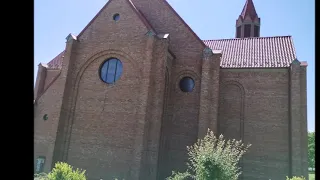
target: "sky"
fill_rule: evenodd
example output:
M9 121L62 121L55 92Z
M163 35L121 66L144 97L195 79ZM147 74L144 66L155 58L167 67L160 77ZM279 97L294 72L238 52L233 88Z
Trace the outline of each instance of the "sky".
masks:
M315 0L253 0L258 15L261 19L261 27L260 36L279 36L292 35L297 55L299 61L307 61L308 65L307 70L307 81L308 131L315 131L315 46ZM47 63L65 49L65 39L69 33L78 34L108 1L106 0L34 0L34 7L34 83L36 76L39 63ZM234 38L235 34L235 22L241 12L246 0L167 0L169 3L202 40L217 39Z

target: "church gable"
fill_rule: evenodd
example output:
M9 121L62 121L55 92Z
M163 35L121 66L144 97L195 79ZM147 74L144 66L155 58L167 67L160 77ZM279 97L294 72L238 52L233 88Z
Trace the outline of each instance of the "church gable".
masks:
M178 14L169 4L166 0L131 0L143 14L150 23L155 30L159 33L166 33L170 34L170 50L176 55L177 59L177 63L182 63L182 59L188 62L183 63L185 64L191 61L191 62L195 62L197 58L195 55L190 53L191 52L201 53L205 46L203 42L194 32L184 21Z
M142 33L146 33L150 32L153 33L157 33L139 10L134 5L131 0L109 0L105 5L87 25L79 34L77 37L82 43L84 39L85 40L90 40L90 38L94 38L94 34L113 34L111 30L107 31L104 27L110 27L108 26L121 23L119 27L111 27L108 29L113 29L116 31L122 31L125 27L129 33L130 29L129 29L133 22L139 26L143 29ZM65 50L60 53L53 59L47 63L48 67L52 69L61 69ZM135 20L130 22L126 17L126 16ZM120 22L116 22L114 21L125 21L128 23ZM125 26L121 26L121 24L125 24ZM123 14L119 12L126 12ZM118 18L120 19L113 19Z
M130 0L109 0L106 4L88 24L79 34L77 37L81 42L87 40L91 41L102 38L106 38L103 36L110 36L110 35L123 37L131 34L136 33L135 30L139 29L139 31L143 31L143 33L147 33L149 31L154 31L149 23L138 10ZM133 26L138 27L139 28L134 28Z

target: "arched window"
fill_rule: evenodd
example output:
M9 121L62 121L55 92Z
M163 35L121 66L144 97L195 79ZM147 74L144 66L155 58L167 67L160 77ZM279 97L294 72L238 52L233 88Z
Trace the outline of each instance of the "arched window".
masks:
M244 37L250 37L251 35L251 25L250 24L246 24L244 27Z
M259 34L260 29L259 31L259 26L255 25L254 28L254 37L259 37L260 33Z
M237 26L237 31L236 34L237 32L237 37L235 38L241 38L241 26L240 26L238 28Z

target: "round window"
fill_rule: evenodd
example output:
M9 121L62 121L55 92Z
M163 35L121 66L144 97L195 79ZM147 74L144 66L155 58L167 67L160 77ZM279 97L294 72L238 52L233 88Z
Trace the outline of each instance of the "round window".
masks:
M195 84L193 79L190 77L185 77L181 79L179 84L181 91L186 92L191 92L194 88Z
M114 14L113 19L114 21L118 21L120 19L120 15L117 13L118 14Z
M48 115L46 113L43 117L43 120L47 120L48 119Z
M115 58L110 58L102 64L100 71L100 77L105 83L112 84L116 82L120 77L122 75L123 67L121 61Z

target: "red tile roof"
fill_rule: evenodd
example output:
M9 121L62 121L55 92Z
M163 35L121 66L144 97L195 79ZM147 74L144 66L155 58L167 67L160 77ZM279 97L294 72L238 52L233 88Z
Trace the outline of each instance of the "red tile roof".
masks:
M222 68L260 68L289 67L291 63L296 57L295 49L293 43L291 36L277 36L273 37L260 37L240 38L232 39L210 40L204 40L204 43L213 50L222 50L222 55L221 64L220 64ZM48 67L52 69L60 69L62 65L63 56L65 51L61 52L61 53L48 63Z
M239 38L233 39L211 40L206 40L203 42L213 50L222 50L221 67L224 68L268 68L289 67L291 63L296 57L295 49L293 43L291 36L277 36L273 37L261 37Z
M47 63L48 67L48 68L53 69L61 69L62 65L62 61L64 56L64 52L66 51L62 51L62 52L49 62Z
M243 8L241 15L241 16L244 20L245 16L249 15L251 18L252 19L256 18L257 17L259 16L257 14L252 0L247 0L244 7Z

